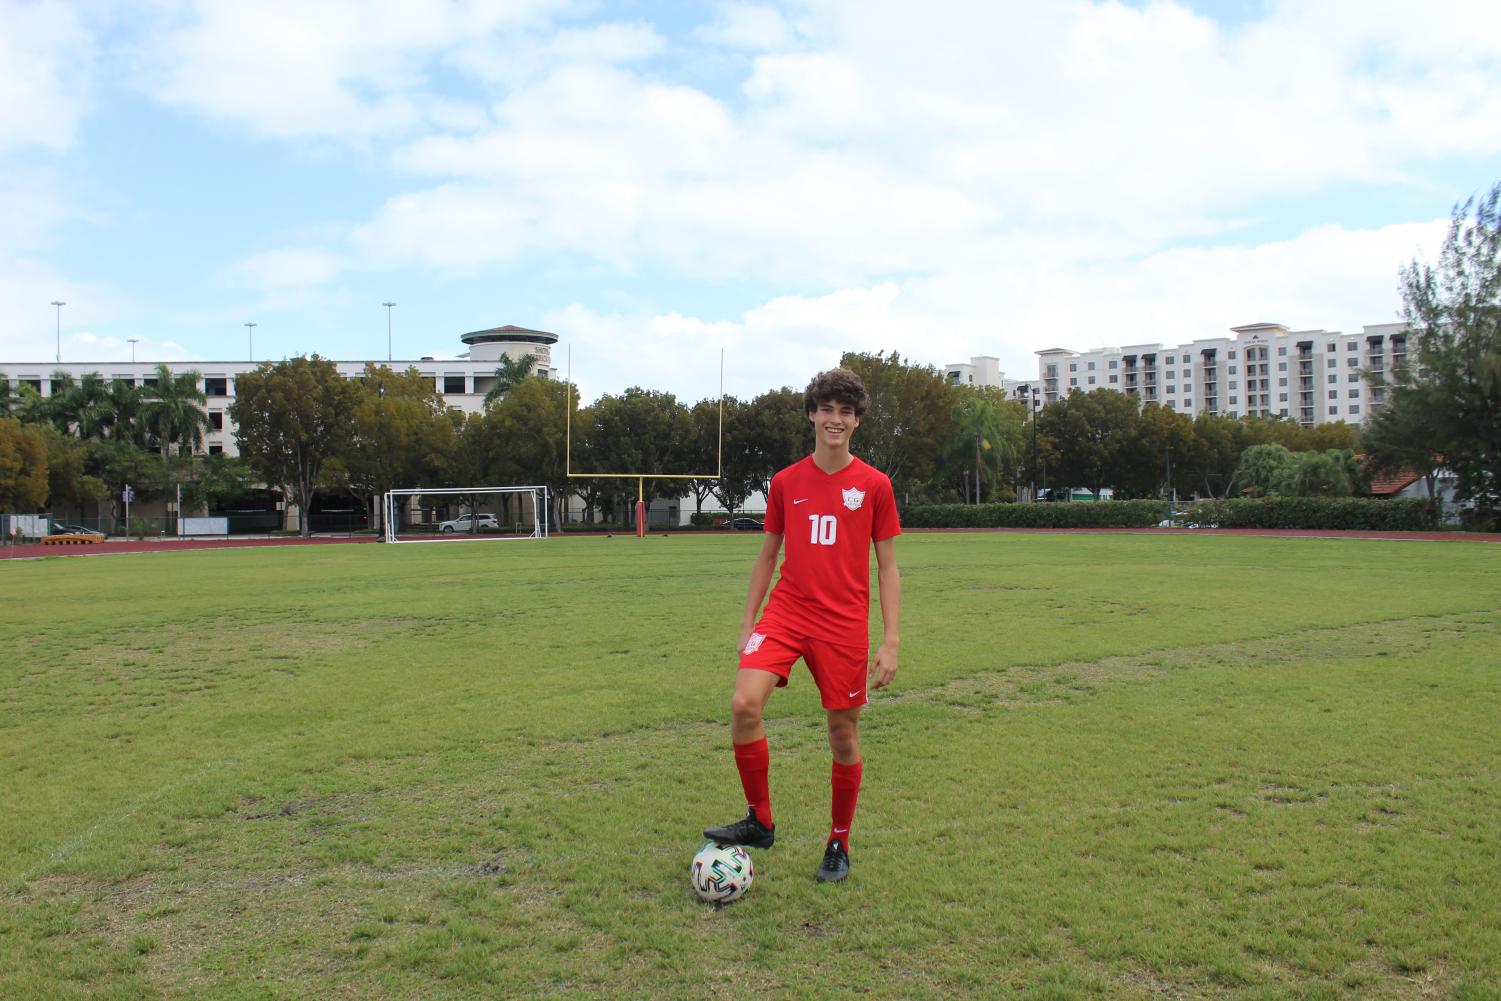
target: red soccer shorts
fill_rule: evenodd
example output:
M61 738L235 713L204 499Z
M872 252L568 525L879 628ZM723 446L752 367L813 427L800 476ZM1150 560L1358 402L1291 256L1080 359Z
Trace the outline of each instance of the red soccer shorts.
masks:
M861 707L867 703L867 670L869 654L868 643L860 646L835 644L812 638L789 635L775 630L767 633L759 623L741 652L739 668L766 671L778 676L777 688L787 686L793 663L800 657L805 661L820 691L824 709L841 710Z

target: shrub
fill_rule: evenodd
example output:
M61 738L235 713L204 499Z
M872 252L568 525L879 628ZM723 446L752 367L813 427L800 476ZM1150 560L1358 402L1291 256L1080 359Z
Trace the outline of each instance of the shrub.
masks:
M1239 528L1393 531L1423 531L1436 529L1438 525L1437 513L1422 499L1333 498L1317 497L1273 497L1233 499L1223 501L1197 501L1190 506L1188 521L1203 527Z
M1034 503L1000 503L976 505L951 504L914 506L903 511L901 520L904 528L983 528L1006 527L1037 528L1134 528L1155 526L1168 516L1169 508L1167 502L1152 500L1125 501Z

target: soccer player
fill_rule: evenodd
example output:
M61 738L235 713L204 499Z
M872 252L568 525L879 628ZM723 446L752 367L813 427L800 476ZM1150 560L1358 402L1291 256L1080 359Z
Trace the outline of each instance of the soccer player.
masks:
M806 390L805 410L816 434L813 454L777 473L770 484L764 542L752 570L740 637L740 658L732 701L733 752L749 808L744 820L703 831L707 838L721 843L770 848L775 838L768 781L769 753L762 713L773 689L787 685L793 663L801 656L820 690L832 753L832 824L817 880L839 882L849 874L849 834L863 774L857 724L869 691L891 684L898 667L900 578L894 554L894 538L901 533L891 483L886 476L850 453L850 441L866 409L868 396L858 376L843 368L816 375ZM876 554L883 637L872 661L869 655L869 558L873 542ZM784 543L786 549L779 578L758 622L757 616Z

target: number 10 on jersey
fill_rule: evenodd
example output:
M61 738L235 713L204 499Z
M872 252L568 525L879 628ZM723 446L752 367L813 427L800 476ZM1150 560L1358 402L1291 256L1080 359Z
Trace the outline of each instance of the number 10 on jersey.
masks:
M810 543L816 545L834 545L837 537L837 528L838 522L835 516L810 514L808 518L810 525Z

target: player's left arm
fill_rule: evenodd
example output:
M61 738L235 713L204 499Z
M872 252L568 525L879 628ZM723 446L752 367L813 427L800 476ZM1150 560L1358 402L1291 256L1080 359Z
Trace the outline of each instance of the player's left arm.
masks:
M871 690L882 688L893 682L898 666L899 626L901 595L901 582L894 549L894 537L876 541L874 545L878 566L879 599L883 630L883 637L870 669L872 680L868 683Z

